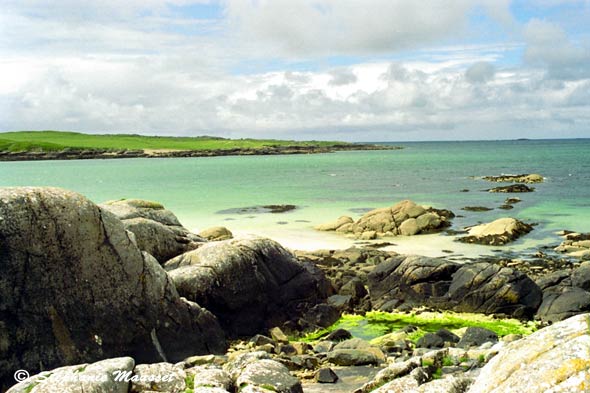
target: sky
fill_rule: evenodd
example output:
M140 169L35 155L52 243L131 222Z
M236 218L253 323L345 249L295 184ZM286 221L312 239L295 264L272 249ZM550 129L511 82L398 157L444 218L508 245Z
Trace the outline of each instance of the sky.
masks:
M0 0L0 130L67 130L96 133L137 133L149 135L211 135L236 138L312 139L362 141L456 140L590 137L590 0L196 0L52 0Z

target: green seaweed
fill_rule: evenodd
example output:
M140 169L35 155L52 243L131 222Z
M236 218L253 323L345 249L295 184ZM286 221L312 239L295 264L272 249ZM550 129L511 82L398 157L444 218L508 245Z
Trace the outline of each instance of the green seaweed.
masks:
M440 329L444 328L452 331L466 327L482 327L496 332L500 337L510 334L528 335L536 330L536 324L532 322L524 323L515 319L497 319L483 314L446 312L416 312L410 313L371 311L364 316L358 315L345 314L332 326L305 335L300 340L308 342L320 339L336 329L342 328L348 330L356 337L369 340L376 337L396 331L410 325L415 326L419 329L408 334L408 339L415 341L428 332L435 332Z

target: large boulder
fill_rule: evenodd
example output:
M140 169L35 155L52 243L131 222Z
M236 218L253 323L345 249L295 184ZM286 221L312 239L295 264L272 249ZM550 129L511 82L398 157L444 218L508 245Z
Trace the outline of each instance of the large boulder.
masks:
M413 255L409 256L401 255L380 264L367 276L369 290L373 307L389 309L403 302L419 305L427 304L433 298L445 296L451 284L453 274L461 266L457 263L439 259Z
M501 313L517 317L531 317L542 302L542 293L540 288L525 274L510 268L504 268L497 265L484 262L479 263L465 264L455 273L447 295L449 304L454 310L464 312L475 312L489 314Z
M542 329L522 339L510 343L486 364L470 389L469 393L499 393L503 392L522 393L569 392L590 392L590 345L589 322L590 315L582 314Z
M273 240L258 238L247 238L210 243L168 261L165 265L180 294L191 300L198 302L215 314L230 336L251 336L263 330L280 324L290 320L295 321L307 310L317 304L326 301L329 285L321 271L310 264L302 264L289 252Z
M375 309L381 309L387 311L397 308L404 303L411 306L430 306L442 309L490 314L501 313L517 317L529 317L533 315L541 303L542 297L541 289L526 275L512 269L485 262L467 264L463 265L437 258L430 258L419 256L398 256L380 264L367 276L371 301Z
M98 206L110 212L117 216L123 223L126 229L133 233L138 247L152 255L161 263L192 249L198 248L206 239L192 233L182 226L176 216L159 203L155 202L136 199L122 199L124 200L110 201Z
M155 259L138 248L120 220L79 194L56 188L2 188L0 193L0 344L0 384L12 382L12 371L24 368L32 372L67 364L73 364L126 354L144 362L167 360L176 361L193 354L219 352L225 349L224 335L215 317L196 304L179 297L172 281Z
M359 238L366 239L372 239L377 237L403 235L408 236L423 233L429 233L438 231L450 225L450 219L455 216L449 211L430 208L426 208L408 200L404 200L390 207L375 209L367 213L354 223L350 217L344 216L335 221L317 226L316 229L326 231L334 231L342 233L349 233Z
M513 218L501 218L492 222L471 227L468 231L468 236L461 237L456 240L466 243L474 243L488 245L503 245L517 239L521 236L529 232L534 228L530 225L522 222Z

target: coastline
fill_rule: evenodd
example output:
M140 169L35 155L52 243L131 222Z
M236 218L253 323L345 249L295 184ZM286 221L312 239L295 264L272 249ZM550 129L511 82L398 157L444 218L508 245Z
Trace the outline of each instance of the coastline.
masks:
M361 151L394 150L404 149L402 147L394 146L367 144L337 144L328 146L268 146L252 148L213 149L191 150L159 149L122 149L118 150L108 149L76 149L68 148L56 151L0 151L0 161L25 161L58 160L103 159L148 158L181 158L202 157L272 155L286 155L331 153L341 151Z

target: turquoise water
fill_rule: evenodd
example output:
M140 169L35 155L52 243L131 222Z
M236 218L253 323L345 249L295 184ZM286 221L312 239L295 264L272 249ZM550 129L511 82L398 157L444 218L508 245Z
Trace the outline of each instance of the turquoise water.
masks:
M527 238L542 241L559 241L552 232L563 229L590 232L590 139L578 140L491 141L479 142L430 142L398 143L404 150L344 152L314 155L216 157L206 158L91 160L27 162L0 162L0 186L58 186L77 191L97 202L122 198L141 198L159 201L175 212L186 226L197 229L213 225L225 225L234 230L271 233L293 237L330 236L313 232L311 226L344 215L359 216L359 209L387 206L407 197L421 203L449 209L464 216L454 220L454 227L459 228L503 216L511 216L539 223L538 227ZM545 183L535 185L537 192L517 195L524 201L508 211L495 209L489 212L462 212L461 207L478 205L497 208L509 194L494 194L480 191L497 185L473 177L502 173L540 173L547 178ZM217 214L220 210L266 204L293 204L300 207L294 212L281 214Z

